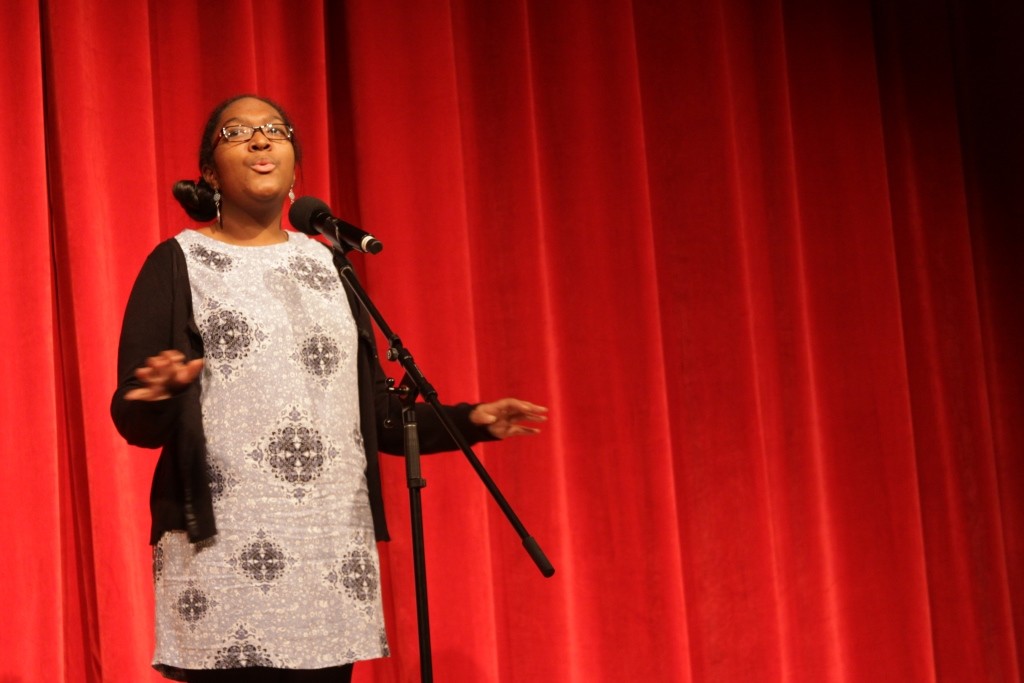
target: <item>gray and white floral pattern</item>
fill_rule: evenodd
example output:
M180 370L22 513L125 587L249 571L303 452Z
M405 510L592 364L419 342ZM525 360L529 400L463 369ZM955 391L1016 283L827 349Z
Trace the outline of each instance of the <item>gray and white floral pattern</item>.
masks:
M193 262L219 272L225 272L231 269L233 265L233 259L218 248L194 242L188 246L188 250Z
M184 532L165 533L154 550L157 644L153 665L168 677L181 677L183 669L248 667L321 668L387 655L377 554L365 480L365 456L359 422L354 320L328 250L316 241L291 232L286 243L263 247L227 245L190 230L176 237L183 248L191 281L194 317L204 340L206 362L200 380L209 477L218 534L202 544L190 544Z
M275 667L275 662L269 655L267 648L262 645L257 637L250 633L244 625L239 625L235 631L229 635L222 647L217 650L213 668L220 669L261 667Z
M337 341L317 323L304 335L297 348L291 357L313 380L319 382L322 386L327 387L339 369L348 359L348 351L340 346Z
M296 500L302 500L306 495L311 484L321 476L338 451L314 425L308 413L293 406L288 409L284 418L251 450L247 452L248 457L260 464L291 490Z
M215 602L205 591L195 585L194 581L189 581L187 587L179 595L175 604L179 617L187 624L189 629L194 631L196 624L205 617Z
M233 379L244 365L249 361L249 357L262 349L267 337L260 325L248 314L242 310L229 308L216 301L210 300L208 309L199 322L203 337L206 363L226 380Z
M330 569L325 576L325 581L335 590L343 593L352 600L362 603L372 603L378 599L379 579L379 572L376 555L367 551L365 537L356 537L354 543Z

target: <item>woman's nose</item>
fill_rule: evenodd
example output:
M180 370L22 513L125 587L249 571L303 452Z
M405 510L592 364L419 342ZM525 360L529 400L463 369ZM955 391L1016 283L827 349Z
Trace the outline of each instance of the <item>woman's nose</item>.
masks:
M257 150L262 150L270 147L271 143L261 129L257 129L254 133L252 138L250 139L249 144L250 149Z

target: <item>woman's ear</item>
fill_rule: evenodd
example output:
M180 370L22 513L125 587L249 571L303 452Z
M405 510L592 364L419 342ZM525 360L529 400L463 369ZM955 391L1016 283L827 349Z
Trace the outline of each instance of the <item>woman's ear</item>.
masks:
M202 176L206 183L216 190L219 189L219 185L216 172L211 166L205 166L202 170Z

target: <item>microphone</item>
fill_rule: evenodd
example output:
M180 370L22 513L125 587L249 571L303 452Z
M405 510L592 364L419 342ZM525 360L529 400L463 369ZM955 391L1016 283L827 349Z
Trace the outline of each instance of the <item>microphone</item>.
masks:
M289 210L288 216L291 223L297 230L309 235L323 234L335 247L343 250L347 247L369 254L378 254L383 248L383 244L371 235L353 225L333 216L327 204L315 197L305 196L296 200Z

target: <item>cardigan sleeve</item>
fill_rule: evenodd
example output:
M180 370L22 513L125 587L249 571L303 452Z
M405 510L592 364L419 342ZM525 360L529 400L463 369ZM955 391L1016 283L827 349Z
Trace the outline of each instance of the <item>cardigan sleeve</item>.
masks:
M379 450L387 454L400 455L404 454L404 434L401 423L402 407L401 401L387 391L386 377L378 362L374 362L375 412ZM415 405L418 437L421 454L428 454L456 450L458 446L448 433L439 417L429 404L420 402ZM486 427L472 423L468 416L475 406L467 402L454 405L442 405L441 408L470 445L480 442L497 440ZM391 417L391 426L385 425L387 416Z
M187 325L187 315L182 315L180 294L176 297L176 270L174 246L169 239L156 247L144 263L132 289L126 308L118 348L118 384L111 401L111 413L115 426L129 444L153 449L165 445L172 437L188 392L196 388L191 387L168 399L157 401L128 400L124 397L127 392L143 385L134 375L135 370L145 364L146 359L168 349L175 348L175 339L182 340L182 335L175 330L176 326ZM181 348L187 359L196 354L189 349Z
M358 305L357 327L366 347L372 379L373 408L377 448L387 454L400 455L404 453L404 435L401 423L402 405L399 399L388 391L386 375L381 366L370 327L369 315ZM458 446L445 429L444 424L430 405L422 402L415 405L420 452L427 454L456 450ZM475 424L468 418L475 405L466 402L453 405L442 405L442 409L471 446L479 442L497 440L485 426ZM389 427L385 422L390 415L392 423Z

